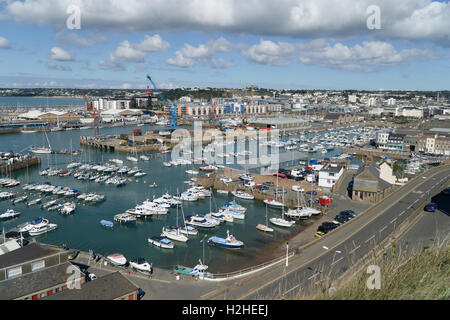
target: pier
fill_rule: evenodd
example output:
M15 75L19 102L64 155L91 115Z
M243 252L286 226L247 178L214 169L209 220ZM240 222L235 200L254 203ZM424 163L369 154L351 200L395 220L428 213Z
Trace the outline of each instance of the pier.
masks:
M8 160L2 160L0 163L0 174L2 175L6 175L11 172L26 168L32 166L36 165L40 165L41 162L40 157L35 156L31 157L27 156L23 156L19 158L12 158Z

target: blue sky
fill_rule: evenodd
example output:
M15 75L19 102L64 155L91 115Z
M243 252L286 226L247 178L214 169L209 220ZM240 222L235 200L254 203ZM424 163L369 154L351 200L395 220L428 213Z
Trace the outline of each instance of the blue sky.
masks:
M199 0L195 1L165 0L140 1L86 0L30 0L24 1L0 0L0 87L65 87L88 88L145 88L147 84L145 76L148 72L162 88L185 87L225 87L242 88L252 83L265 88L314 89L349 89L450 90L450 53L450 4L446 1L408 0L389 1L265 0ZM69 30L66 25L67 9L73 3L80 8L81 30ZM379 18L373 11L367 11L372 4L379 8L380 29L369 29L366 22L372 17Z

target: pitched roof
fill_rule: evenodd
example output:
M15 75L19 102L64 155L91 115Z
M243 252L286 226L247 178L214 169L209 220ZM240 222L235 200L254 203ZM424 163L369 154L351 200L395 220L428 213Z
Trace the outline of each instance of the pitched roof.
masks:
M360 191L373 192L377 192L384 189L388 188L392 185L380 178L380 172L375 163L371 161L369 164L365 164L359 168L354 178L353 190Z
M81 285L81 289L75 290L66 290L57 294L45 297L44 300L113 300L136 292L139 288L119 272L111 273L92 281L87 282Z
M66 261L65 263L45 268L35 272L28 273L22 276L8 280L0 282L0 300L8 300L17 299L44 290L61 285L65 285L68 279L73 274L67 272L68 268L73 265ZM76 290L67 290L70 291L78 291Z
M33 260L45 257L58 252L57 250L46 247L43 247L36 243L32 243L24 247L13 251L0 256L0 268L3 268L23 263Z

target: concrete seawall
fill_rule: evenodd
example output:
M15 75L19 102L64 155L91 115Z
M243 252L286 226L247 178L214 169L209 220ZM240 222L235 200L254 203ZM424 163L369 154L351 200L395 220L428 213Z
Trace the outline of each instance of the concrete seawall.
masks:
M36 165L40 165L41 161L39 157L31 157L31 158L23 160L19 162L15 162L11 164L1 164L0 167L0 175L6 175L10 172L15 171Z

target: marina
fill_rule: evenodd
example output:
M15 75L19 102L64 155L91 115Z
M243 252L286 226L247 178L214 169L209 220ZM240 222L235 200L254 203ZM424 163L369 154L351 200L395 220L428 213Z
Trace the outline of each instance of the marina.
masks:
M264 262L266 254L262 254L266 248L307 229L313 216L303 220L298 219L288 228L262 226L262 222L280 218L280 210L276 205L267 211L264 203L246 192L216 192L197 186L192 174L198 172L198 180L205 175L225 170L216 166L205 166L202 161L172 161L170 153L152 152L136 157L103 149L86 148L78 145L81 132L73 131L36 132L36 141L41 141L47 135L52 148L67 149L67 141L72 141L73 149L84 148L80 155L66 154L39 154L41 165L11 173L11 177L21 182L21 186L11 188L15 198L28 197L15 205L22 215L14 220L1 222L6 231L37 217L48 218L59 227L51 232L38 235L39 241L55 245L66 244L71 247L87 251L91 249L106 255L117 251L127 256L142 257L159 267L168 268L176 264L194 266L202 250L200 240L203 235L214 237L229 232L245 244L240 250L231 252L206 248L205 262L213 272L227 272L243 266L249 266L254 262ZM296 138L296 150L281 150L289 158L289 152L298 152L302 145L298 141L302 136L285 135L278 145L293 145ZM152 237L160 237L161 233L165 237L187 237L187 241L173 241L173 249L161 251L158 246L165 245L163 239L154 239L149 243ZM312 133L302 138L324 144L334 139L330 132ZM16 143L18 151L30 145L24 135L19 135ZM123 132L122 128L103 129L104 134L119 134ZM325 155L331 157L339 153L341 146L337 145ZM11 202L0 202L0 211L10 209ZM251 173L240 177L248 183L252 182ZM78 227L84 229L87 234L81 238L77 231ZM160 127L148 125L141 130L154 130ZM178 224L176 210L182 204L181 210L178 215ZM241 155L250 158L250 151ZM314 157L305 152L305 159ZM353 131L352 135L358 134L356 129L348 129ZM230 165L237 168L246 169L237 165ZM167 226L179 226L178 230ZM88 129L82 134L90 134ZM114 183L121 188L113 188ZM180 213L184 212L184 222ZM41 190L29 190L37 187ZM163 165L170 162L170 167ZM236 148L234 154L239 156Z

